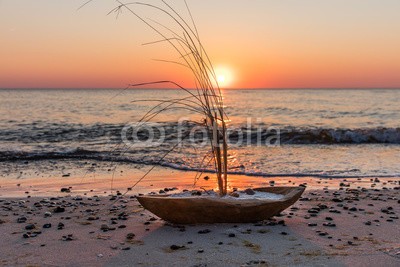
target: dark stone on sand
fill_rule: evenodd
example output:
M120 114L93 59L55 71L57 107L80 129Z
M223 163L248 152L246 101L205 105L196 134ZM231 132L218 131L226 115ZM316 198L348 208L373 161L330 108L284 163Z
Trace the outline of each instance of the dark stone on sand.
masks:
M335 213L340 214L341 212L341 211L334 209L329 210L330 213Z
M367 225L371 225L372 224L371 221L368 221L363 224Z
M333 198L332 201L335 202L343 202L343 200L339 198Z
M130 250L130 247L124 247L122 248L120 249L122 250Z
M330 221L334 220L333 219L332 217L326 217L325 220Z
M326 232L319 232L318 235L322 236L326 236L329 234Z
M61 222L60 221L57 227L58 230L60 230L64 229L65 225Z
M51 223L47 223L43 225L43 228L51 228L52 224L51 226Z
M232 237L230 238L237 236L233 233L229 233L228 237Z
M288 233L286 232L282 232L279 234L284 235L288 235Z
M126 228L126 225L120 225L117 227L121 229Z
M129 233L126 235L126 238L127 240L131 240L135 238L135 234L133 233Z
M100 230L102 230L104 232L108 231L109 230L110 230L108 225L106 224L102 224L100 228Z
M36 228L37 227L33 224L29 224L25 226L25 229L28 230L32 230Z
M319 210L317 210L313 208L311 209L310 210L309 208L308 213L313 214L319 213Z
M355 211L359 210L355 207L353 207L348 210L350 211Z
M218 242L218 245L223 245L223 242Z
M239 197L239 194L236 192L232 192L228 194L231 196L237 198Z
M73 234L70 234L62 236L62 241L70 241L74 240Z
M327 223L323 223L323 226L330 227L336 227L336 224L329 222L325 222Z
M62 188L61 187L60 192L69 193L71 192L70 188Z
M192 191L191 195L196 196L201 196L202 194L202 192L197 190L193 191Z
M310 227L314 227L317 226L317 223L308 223L309 228Z
M253 189L249 188L243 191L248 195L254 195L255 193L255 191Z
M63 207L58 206L52 211L55 213L61 213L65 211L65 208Z
M203 229L205 230L200 230L199 229L198 234L206 234L211 232L211 230L207 229Z
M172 250L177 250L185 248L185 246L181 245L183 246L175 245L171 245L170 248Z
M324 209L328 209L328 206L324 204L320 204L316 205L322 210Z
M199 253L203 253L205 251L203 249L199 249L198 252Z
M24 217L20 217L17 219L17 223L25 223L27 220L27 218L23 216Z

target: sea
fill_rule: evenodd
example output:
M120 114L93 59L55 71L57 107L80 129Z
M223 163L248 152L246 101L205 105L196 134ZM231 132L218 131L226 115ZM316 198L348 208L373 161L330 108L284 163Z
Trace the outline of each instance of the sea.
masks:
M245 90L222 90L228 126L229 162L228 171L235 174L269 176L345 178L366 177L400 177L400 89L263 89ZM162 166L175 169L213 172L215 167L209 159L211 145L205 141L207 133L200 125L204 118L195 111L173 101L190 95L186 91L167 89L0 89L0 162L10 163L23 161L66 160L72 161L89 160L113 163L122 162L134 165Z

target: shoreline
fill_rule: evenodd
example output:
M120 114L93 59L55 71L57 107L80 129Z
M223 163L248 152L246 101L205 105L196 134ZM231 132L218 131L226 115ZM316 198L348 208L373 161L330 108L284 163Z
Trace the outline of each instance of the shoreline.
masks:
M82 179L81 170L72 168L68 166L48 173L42 173L32 166L26 166L24 177L19 179L3 177L0 189L0 229L3 234L0 252L0 265L7 266L219 266L345 266L398 266L400 262L400 240L396 233L400 232L399 216L400 178L330 179L277 177L273 178L264 178L248 176L232 176L232 183L240 189L259 186L306 184L307 188L301 199L277 217L261 223L182 226L172 225L163 221L140 207L134 195L140 193L156 192L166 187L177 187L177 192L193 185L193 172L178 171L159 167L139 186L116 202L114 196L118 190L122 192L146 170L121 167L114 178L113 191L110 186L110 173L106 166L94 166L100 169ZM210 174L211 180L200 179L198 186L212 188L213 178ZM60 192L61 188L70 188L70 192ZM211 232L204 234L198 232L206 229ZM42 228L47 224L51 224L51 228ZM70 175L62 178L62 173ZM165 176L172 178L166 181Z

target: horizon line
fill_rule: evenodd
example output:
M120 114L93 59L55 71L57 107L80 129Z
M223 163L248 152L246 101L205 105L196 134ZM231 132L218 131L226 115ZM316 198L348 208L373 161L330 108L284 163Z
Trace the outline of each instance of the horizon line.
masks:
M399 90L400 86L398 87L266 87L244 88L235 87L229 88L219 88L222 90ZM164 88L137 87L133 88L103 87L0 87L0 90L183 90L179 88L172 88L168 87ZM195 88L184 88L190 90L198 90Z

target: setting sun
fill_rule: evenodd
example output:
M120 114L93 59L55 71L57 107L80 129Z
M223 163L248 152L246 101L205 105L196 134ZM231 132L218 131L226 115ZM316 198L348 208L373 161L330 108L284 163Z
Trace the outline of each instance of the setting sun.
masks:
M216 81L217 81L219 87L224 88L229 87L233 84L234 80L234 76L232 71L230 68L223 66L219 66L215 68Z

